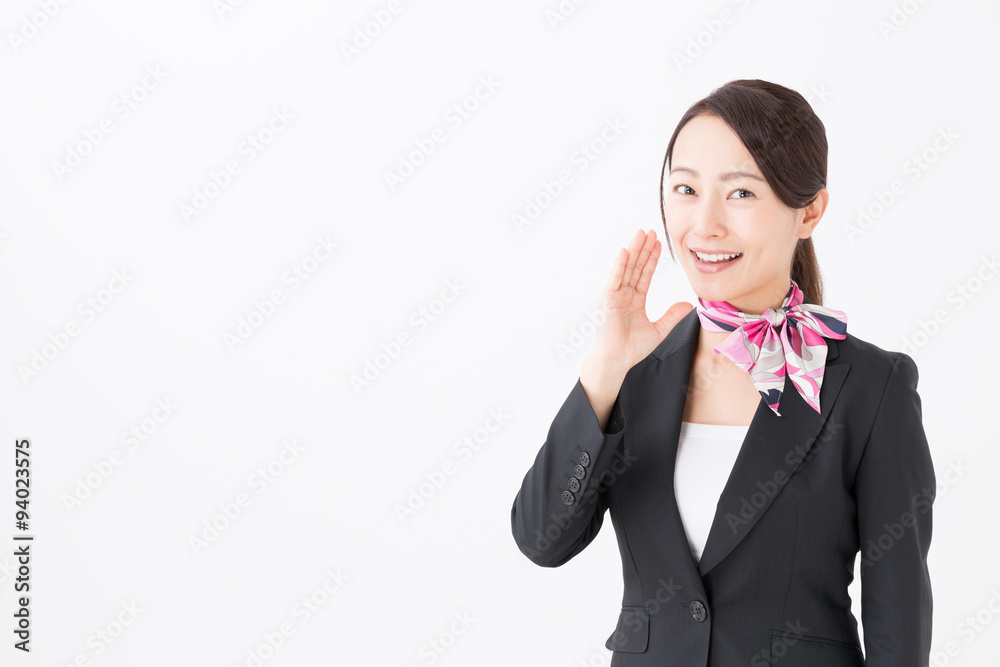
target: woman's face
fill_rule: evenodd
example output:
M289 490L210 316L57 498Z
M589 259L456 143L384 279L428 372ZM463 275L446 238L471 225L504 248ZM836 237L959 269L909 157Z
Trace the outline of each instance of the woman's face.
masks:
M792 258L798 239L809 237L822 214L828 198L825 189L812 205L799 211L785 207L765 181L753 158L734 132L715 115L699 115L689 120L678 134L674 146L668 183L664 187L664 210L668 234L675 252L695 293L704 300L726 301L747 314L762 314L767 307L777 309L789 290ZM711 253L739 253L739 258L726 262L714 263L698 259L695 250Z

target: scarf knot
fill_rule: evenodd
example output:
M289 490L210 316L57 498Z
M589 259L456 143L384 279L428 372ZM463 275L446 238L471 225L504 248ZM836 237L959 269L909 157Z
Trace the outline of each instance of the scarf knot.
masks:
M826 338L841 340L846 338L847 317L845 312L816 305L806 301L799 287L793 280L780 308L776 310L769 308L761 315L746 314L725 301L706 301L699 298L698 317L705 330L733 332L712 350L727 357L748 374L764 400L777 416L781 416L778 410L786 376L790 376L793 385L809 406L820 413L820 396L827 353Z

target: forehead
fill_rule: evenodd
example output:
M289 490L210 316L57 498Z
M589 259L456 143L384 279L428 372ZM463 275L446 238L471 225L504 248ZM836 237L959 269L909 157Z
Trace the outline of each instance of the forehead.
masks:
M671 172L680 167L695 171L698 175L711 177L721 173L736 170L742 170L757 174L760 173L752 156L731 128L715 115L699 115L689 120L680 131L675 141L670 164ZM677 172L686 176L691 176L689 171Z

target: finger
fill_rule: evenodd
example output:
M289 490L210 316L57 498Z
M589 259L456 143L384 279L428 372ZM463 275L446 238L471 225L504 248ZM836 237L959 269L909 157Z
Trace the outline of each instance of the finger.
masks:
M623 276L622 285L631 285L631 276L638 257L639 251L645 239L645 233L640 229L632 238L628 247L628 257Z
M636 290L641 294L646 295L650 286L652 277L662 250L662 244L657 240L654 244L653 248L647 260L643 266L641 274L636 285Z
M655 324L659 336L661 340L666 337L676 324L687 315L688 315L693 308L692 304L685 302L679 302L672 305L667 311Z
M661 341L667 336L679 320L678 316L674 314L671 307L655 324L656 331Z
M643 241L638 252L636 262L632 267L632 271L628 277L627 283L635 289L637 283L640 278L642 269L651 252L656 240L655 233L650 230L643 233Z
M608 280L605 286L605 291L610 292L617 291L621 286L623 276L628 252L625 247L620 247L617 251L612 269Z

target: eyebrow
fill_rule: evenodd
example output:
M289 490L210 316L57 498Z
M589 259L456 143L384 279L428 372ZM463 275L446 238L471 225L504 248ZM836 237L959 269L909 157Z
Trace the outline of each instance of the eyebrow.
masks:
M759 175L743 170L734 170L720 174L719 179L723 181L728 181L743 177L744 178L749 178L764 182L764 179ZM695 170L681 166L670 169L671 176L675 172L682 171L690 173L693 177L698 177L699 175Z

